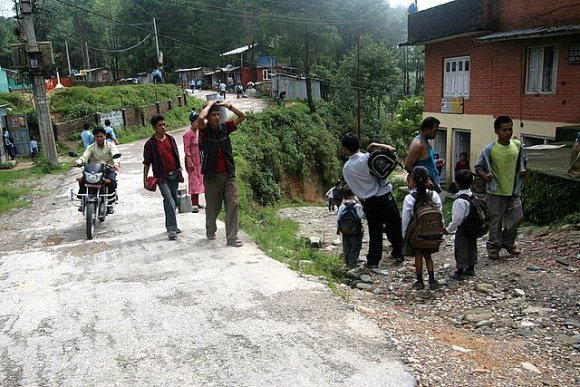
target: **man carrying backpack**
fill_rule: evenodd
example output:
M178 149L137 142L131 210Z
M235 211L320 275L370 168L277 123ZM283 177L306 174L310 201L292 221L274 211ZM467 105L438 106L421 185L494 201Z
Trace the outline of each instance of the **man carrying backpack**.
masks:
M392 195L392 186L387 179L378 179L370 174L368 163L370 153L361 153L359 139L355 133L347 133L342 138L341 143L349 157L343 168L344 179L354 193L362 202L369 230L369 251L367 257L367 268L377 268L382 257L383 247L383 233L386 229L387 238L392 245L392 258L398 262L403 262L405 257L401 254L402 242L401 217L396 202ZM385 144L373 143L368 146L369 150L381 148L395 152L394 148Z
M487 182L486 188L487 194L486 200L490 217L489 233L486 245L489 258L493 260L498 259L500 250L504 248L512 255L518 255L522 252L515 244L518 226L523 219L523 214L521 198L522 179L527 176L527 157L524 149L520 141L512 138L513 134L513 123L511 118L507 116L499 116L494 123L494 129L497 136L497 141L491 143L486 146L475 166L475 172Z
M365 217L362 205L356 201L355 196L349 186L346 184L341 187L344 200L340 206L337 215L337 235L342 235L343 255L344 262L347 267L352 268L357 266L362 245L363 231L361 219Z

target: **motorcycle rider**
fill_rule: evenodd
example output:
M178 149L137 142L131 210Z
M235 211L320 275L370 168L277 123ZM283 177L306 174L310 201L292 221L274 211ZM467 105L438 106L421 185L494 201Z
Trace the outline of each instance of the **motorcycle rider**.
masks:
M106 130L102 127L98 127L93 130L93 133L95 139L94 143L88 146L81 157L76 160L77 167L86 163L104 163L109 165L113 165L113 169L106 172L105 178L111 180L111 182L107 187L107 192L110 194L116 191L117 187L116 174L120 167L120 163L119 158L113 158L113 156L119 154L117 146L113 143L106 140ZM85 194L84 178L79 184L79 194ZM110 205L107 209L107 214L114 214L114 208ZM115 197L109 199L109 204L113 204L115 201ZM78 211L83 211L82 206Z

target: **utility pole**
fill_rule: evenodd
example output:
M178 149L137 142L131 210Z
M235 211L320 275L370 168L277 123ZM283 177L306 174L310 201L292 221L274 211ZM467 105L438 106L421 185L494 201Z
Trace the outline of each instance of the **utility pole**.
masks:
M57 155L54 135L46 97L46 92L44 86L44 78L42 73L41 60L41 55L36 38L33 20L34 6L35 0L20 0L19 7L22 18L22 32L26 41L25 46L28 59L29 72L33 79L33 90L34 100L38 121L43 153L51 164L58 165L58 155Z
M68 42L69 41L65 40L65 46L67 58L68 70L68 74L72 79L72 70L70 60L70 58L68 46Z
M357 37L357 70L356 74L357 80L357 129L359 141L361 141L361 102L360 87L361 89L360 80L360 37L361 33L360 28L360 19L359 22Z
M155 17L153 17L153 21L155 37L156 52L157 58L157 63L159 64L163 63L162 62L160 58L159 44L158 39L157 30L156 21Z
M88 41L85 41L85 46L87 61L87 70L90 70L91 68L90 60L89 56Z

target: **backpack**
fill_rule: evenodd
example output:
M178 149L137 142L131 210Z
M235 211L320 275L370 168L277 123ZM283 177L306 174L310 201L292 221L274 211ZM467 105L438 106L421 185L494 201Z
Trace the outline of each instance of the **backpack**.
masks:
M429 192L429 199L419 206L415 202L413 218L409 226L409 230L407 236L412 246L418 249L437 249L443 241L443 236L442 232L443 228L442 213L436 206L432 199L433 192ZM413 197L417 197L416 193L412 193Z
M370 174L380 180L386 179L394 170L399 164L396 157L395 153L389 151L385 149L375 149L370 155L367 163Z
M359 235L362 231L362 223L360 218L358 215L355 207L356 203L351 202L349 203L345 203L345 208L339 217L338 222L338 227L342 235Z
M468 201L470 205L469 212L466 218L465 218L460 226L469 236L477 238L484 236L488 232L490 220L487 204L484 200L479 198L474 195L470 196L466 194L462 194L457 197Z

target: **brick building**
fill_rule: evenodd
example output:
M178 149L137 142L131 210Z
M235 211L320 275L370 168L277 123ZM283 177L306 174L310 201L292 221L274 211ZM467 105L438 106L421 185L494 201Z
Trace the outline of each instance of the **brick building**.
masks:
M455 0L455 1L408 15L408 45L423 45L425 49L425 116L434 116L441 120L441 131L433 146L443 159L447 160L446 174L449 178L460 152L468 152L472 166L484 145L495 139L492 120L499 115L510 115L514 122L514 133L528 145L557 140L557 134L580 125L580 0Z

